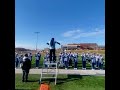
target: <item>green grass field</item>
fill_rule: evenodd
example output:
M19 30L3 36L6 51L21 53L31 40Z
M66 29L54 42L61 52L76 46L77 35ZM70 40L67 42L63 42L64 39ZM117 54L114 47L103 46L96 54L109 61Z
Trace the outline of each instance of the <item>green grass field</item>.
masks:
M58 75L57 84L58 85L54 85L54 80L51 80L50 85L51 90L105 90L105 77L103 76L88 76L72 75ZM22 82L21 79L22 75L20 74L16 74L15 77L15 89L18 90L18 89L21 90L19 89L24 90L38 90L40 86L39 81L40 75L34 74L30 74L29 77L29 82ZM51 79L45 79L41 81L47 82Z

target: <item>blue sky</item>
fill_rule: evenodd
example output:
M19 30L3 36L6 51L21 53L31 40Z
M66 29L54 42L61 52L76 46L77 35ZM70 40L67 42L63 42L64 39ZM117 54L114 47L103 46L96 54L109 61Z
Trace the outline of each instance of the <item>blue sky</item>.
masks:
M38 35L38 48L41 49L49 47L46 44L52 37L54 37L56 41L60 42L62 45L70 43L96 43L99 45L105 45L105 0L15 0L15 46L18 47L22 47L26 48L35 49L36 47L37 35L33 32L40 32ZM59 44L55 47L60 48Z

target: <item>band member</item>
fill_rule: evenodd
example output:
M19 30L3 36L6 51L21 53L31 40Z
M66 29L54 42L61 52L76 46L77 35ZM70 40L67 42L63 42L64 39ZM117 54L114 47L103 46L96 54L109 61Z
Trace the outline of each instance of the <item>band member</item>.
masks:
M68 69L68 55L65 51L64 58L65 69Z
M20 68L23 62L23 55L21 54L19 58L20 66Z
M70 51L69 56L69 66L73 67L72 66L72 63L73 55Z
M91 55L91 61L92 65L91 63L92 69L93 71L95 69L95 65L96 61L95 53Z
M38 54L37 52L35 56L36 62L36 68L39 68L40 59L41 57L41 55L38 51Z
M86 61L88 61L88 57L89 53L85 53Z
M91 53L88 53L88 62L90 65L91 61Z
M46 56L46 58L49 63L50 61L50 55L47 51Z
M82 53L81 58L82 56L82 69L85 70L86 70L86 57L85 53Z
M48 61L46 56L42 59L44 59L43 63L45 67L45 68L49 66L46 64Z
M99 60L99 69L102 70L103 68L103 61L104 59L102 55L100 55Z
M59 62L62 63L63 63L62 57L62 53L60 53L59 56Z
M28 56L30 60L31 62L32 60L32 53L29 53Z
M78 54L76 53L75 52L73 56L74 58L74 69L77 70L77 66L78 60Z
M96 57L96 68L98 68L99 64L99 54L98 54L94 57Z
M16 54L15 64L16 68L14 69L18 68L19 60L19 56L20 55Z

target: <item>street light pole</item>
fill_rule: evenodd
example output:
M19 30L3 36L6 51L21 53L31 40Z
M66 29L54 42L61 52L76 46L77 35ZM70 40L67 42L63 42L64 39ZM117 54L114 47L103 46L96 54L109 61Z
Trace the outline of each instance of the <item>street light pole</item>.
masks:
M37 53L37 48L38 38L38 34L41 32L35 32L37 35L36 47L36 51Z

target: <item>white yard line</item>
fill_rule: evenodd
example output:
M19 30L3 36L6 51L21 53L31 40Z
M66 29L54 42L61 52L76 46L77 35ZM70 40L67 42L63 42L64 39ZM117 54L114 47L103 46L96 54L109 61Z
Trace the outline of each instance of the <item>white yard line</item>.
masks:
M57 74L73 74L86 75L103 75L104 77L105 73L105 70L72 70L68 69L68 70L63 69L59 69L59 73ZM30 74L41 74L41 69L30 69ZM15 74L21 74L22 73L22 69L15 69ZM52 70L51 68L50 70ZM49 71L49 70L48 69L48 71Z

